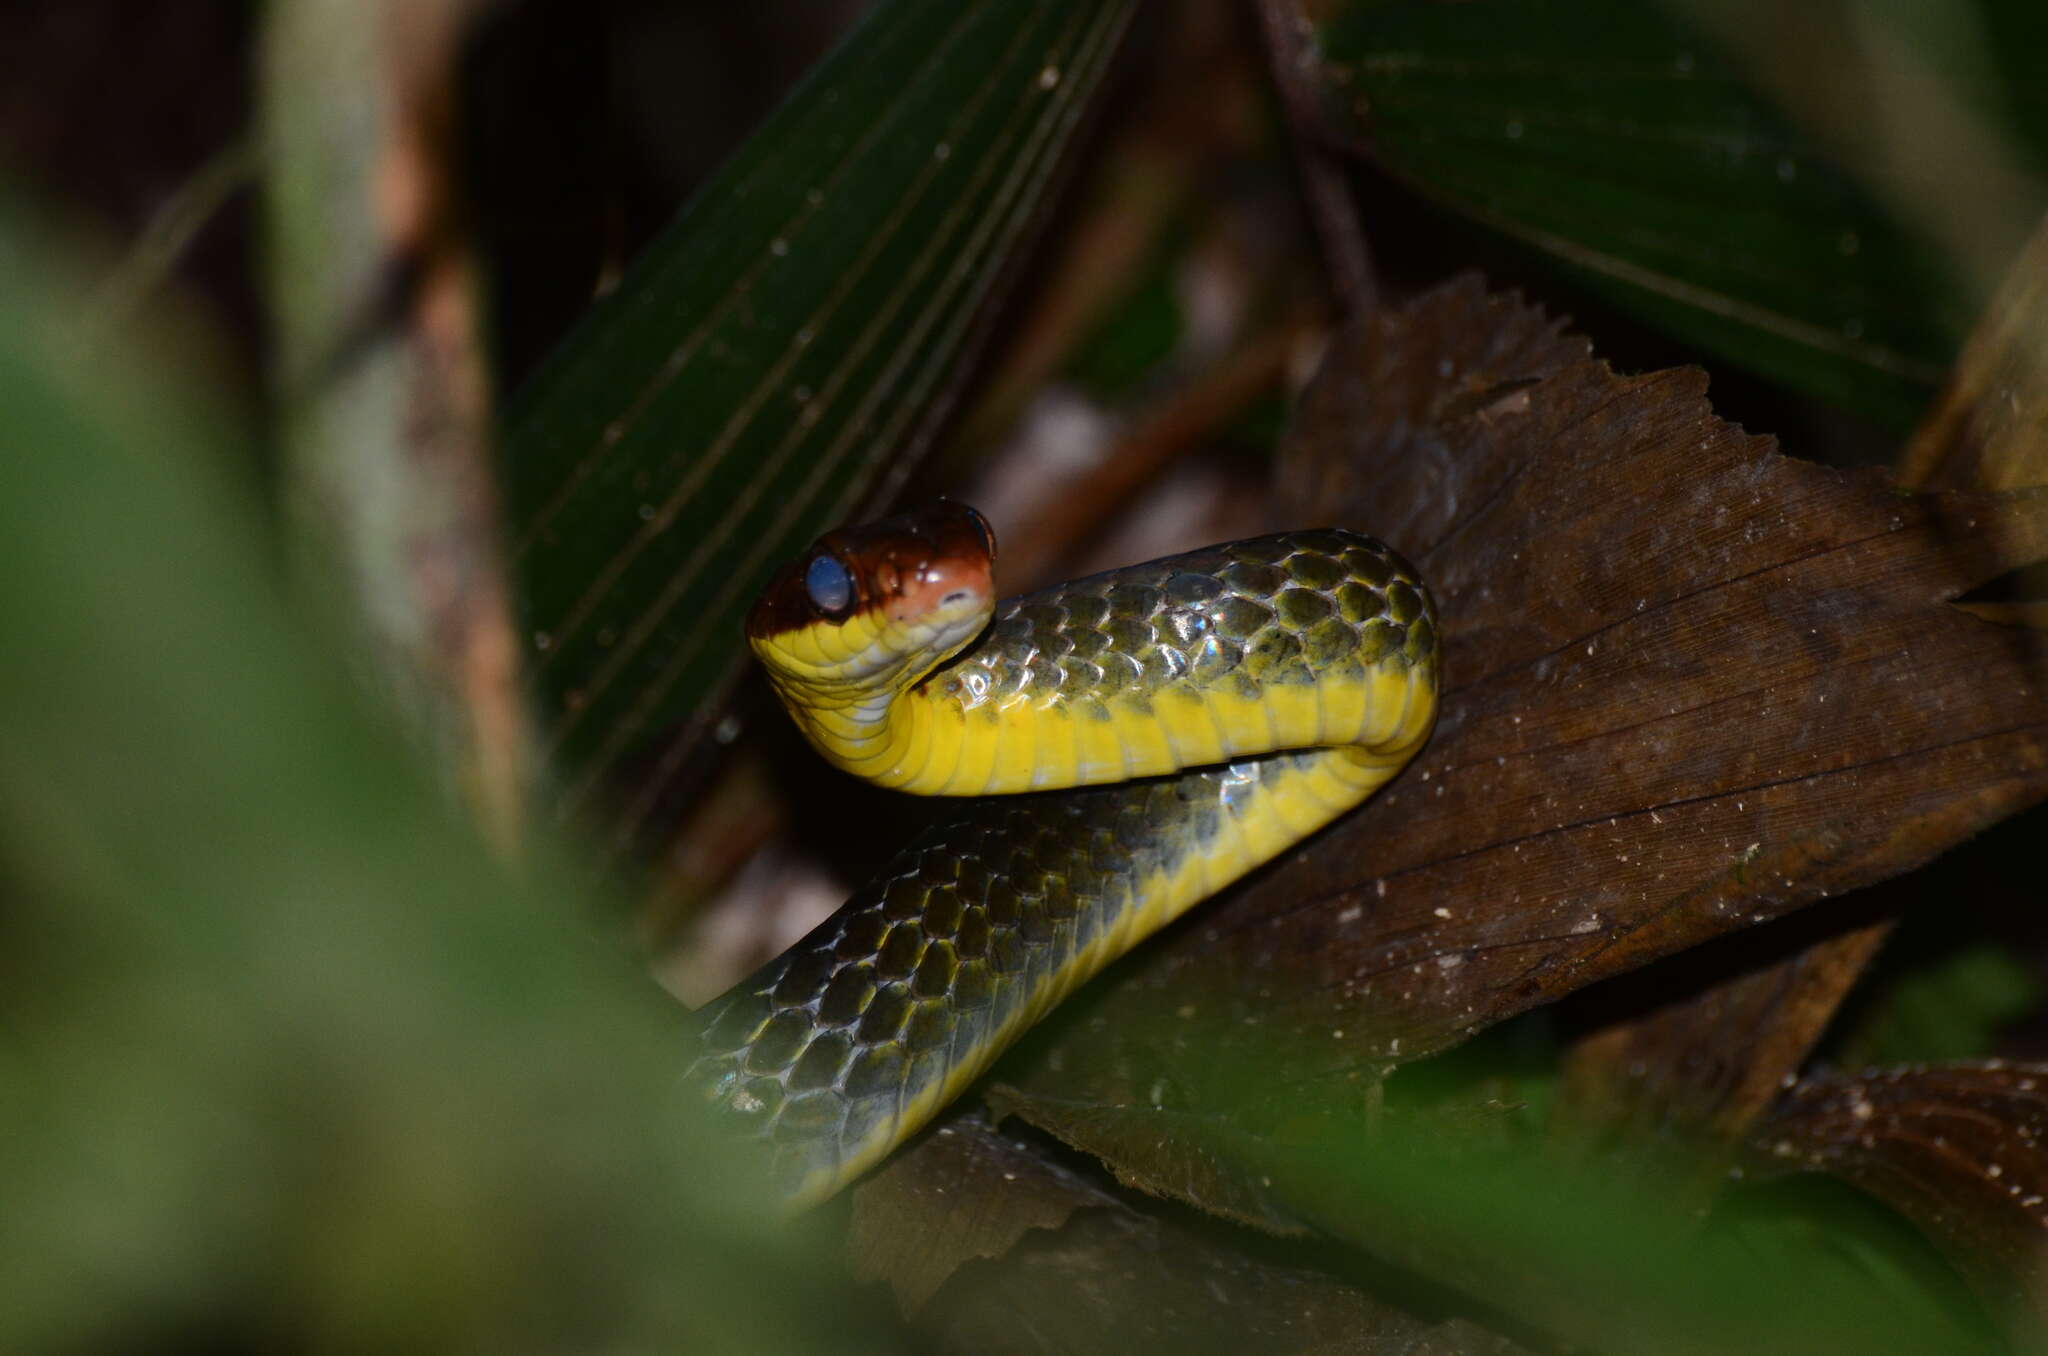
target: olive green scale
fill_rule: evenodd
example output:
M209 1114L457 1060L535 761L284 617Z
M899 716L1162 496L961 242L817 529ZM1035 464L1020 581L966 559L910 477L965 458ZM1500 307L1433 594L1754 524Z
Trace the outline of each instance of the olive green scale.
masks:
M1437 641L1431 603L1411 568L1382 544L1359 534L1329 529L1256 538L1090 576L1001 603L987 636L943 674L995 698L1014 691L1092 707L1105 715L1107 699L1219 686L1254 698L1263 684L1311 684L1398 654L1410 664L1433 662Z
M1109 786L974 800L897 857L884 873L792 948L704 1009L693 1026L687 1082L724 1120L765 1147L777 1184L799 1203L831 1193L910 1135L1073 988L1173 916L1344 811L1397 772L1426 737L1433 718L1439 659L1434 603L1410 566L1376 540L1328 529L1252 539L1090 577L1002 603L984 636L924 684L968 705L1029 699L1120 722L1189 689L1207 694L1203 719L1225 720L1286 694L1376 683L1378 735L1358 745L1244 757L1206 768Z

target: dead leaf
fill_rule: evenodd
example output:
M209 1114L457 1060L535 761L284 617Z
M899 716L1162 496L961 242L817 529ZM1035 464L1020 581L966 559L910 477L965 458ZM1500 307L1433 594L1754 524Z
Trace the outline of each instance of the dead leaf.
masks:
M1891 928L1881 920L1822 937L1805 950L1759 968L1748 946L1734 948L1732 978L1699 988L1700 958L1693 952L1642 972L1628 985L1634 991L1674 977L1695 993L1605 1027L1573 1048L1556 1110L1564 1125L1585 1144L1612 1144L1619 1130L1654 1131L1708 1149L1696 1176L1705 1192L1722 1155L1735 1149L1804 1058ZM1979 323L1937 405L1904 451L1901 478L1913 487L2010 488L2048 481L2048 341L2048 227L2038 229ZM2048 613L2006 603L1973 608L1989 620L2044 629Z
M1688 947L1904 870L2048 792L2048 649L2037 634L1993 625L1950 604L1958 594L2048 551L2048 494L1904 493L1877 476L1796 462L1712 415L1696 370L1618 377L1556 323L1465 278L1340 336L1289 440L1289 520L1365 527L1411 555L1438 593L1446 625L1446 711L1433 743L1400 780L1360 813L1192 918L1083 995L1009 1072L1033 1121L1032 1097L1104 1108L1177 1108L1197 1118L1284 1116L1287 1103L1345 1091L1496 1021ZM1264 1067L1274 1106L1256 1110L1206 1076L1215 1067ZM1116 1170L1176 1191L1181 1168L1124 1160Z
M1991 1063L1908 1068L1861 1075L1807 1080L1789 1093L1752 1141L1752 1172L1767 1177L1801 1170L1822 1172L1853 1183L1895 1208L1948 1249L1966 1278L1994 1308L2039 1333L2048 1330L2048 1145L2048 1066Z

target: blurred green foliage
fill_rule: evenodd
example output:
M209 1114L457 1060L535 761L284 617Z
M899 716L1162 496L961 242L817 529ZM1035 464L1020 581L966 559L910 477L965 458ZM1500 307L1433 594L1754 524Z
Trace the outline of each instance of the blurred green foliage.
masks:
M0 668L0 975L0 1348L14 1353L190 1343L426 1351L668 1346L695 1341L719 1350L861 1349L859 1328L767 1298L781 1267L805 1265L800 1237L768 1234L745 1182L671 1101L674 1007L588 925L601 911L557 844L538 844L520 872L495 863L381 717L368 710L286 596L261 505L228 468L241 431L190 384L174 336L82 332L83 282L61 249L17 220L0 227L0 428L9 485L0 498L0 630L14 639Z

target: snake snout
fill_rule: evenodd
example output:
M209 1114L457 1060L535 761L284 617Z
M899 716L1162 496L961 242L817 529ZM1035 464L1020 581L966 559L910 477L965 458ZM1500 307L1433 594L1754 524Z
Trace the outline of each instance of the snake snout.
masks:
M911 624L925 618L937 619L992 607L994 594L992 573L986 558L928 559L909 569L897 571L889 595L888 610L892 621Z

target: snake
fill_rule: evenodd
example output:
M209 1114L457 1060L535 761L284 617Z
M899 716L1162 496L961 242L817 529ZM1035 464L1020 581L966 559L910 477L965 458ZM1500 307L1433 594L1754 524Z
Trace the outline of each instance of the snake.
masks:
M774 575L746 619L746 638L780 701L816 752L844 772L906 793L976 798L913 842L820 926L692 1017L683 1083L735 1138L757 1147L771 1188L793 1209L823 1201L876 1165L975 1081L1009 1045L1089 978L1187 910L1349 811L1396 775L1426 741L1435 721L1441 663L1437 606L1415 569L1381 541L1343 528L1304 530L1244 539L1089 576L997 603L992 586L996 536L980 512L944 499L879 522L828 532Z

